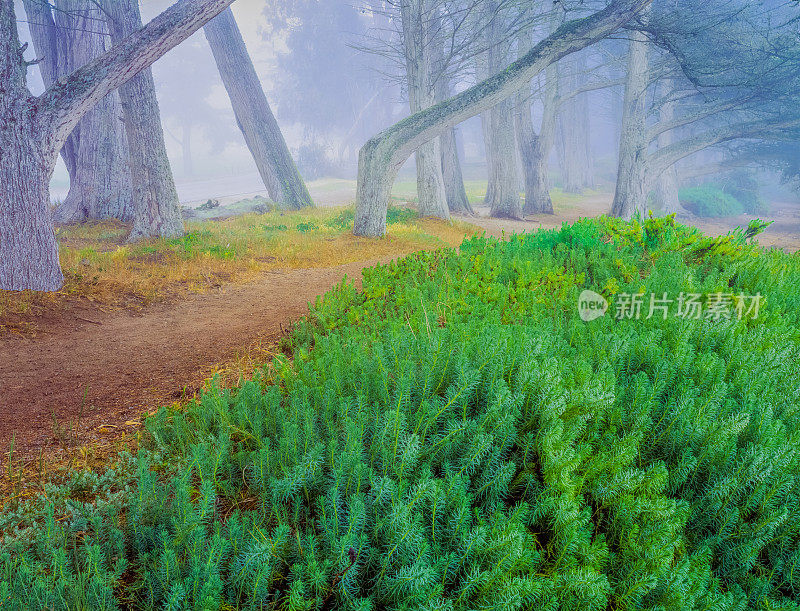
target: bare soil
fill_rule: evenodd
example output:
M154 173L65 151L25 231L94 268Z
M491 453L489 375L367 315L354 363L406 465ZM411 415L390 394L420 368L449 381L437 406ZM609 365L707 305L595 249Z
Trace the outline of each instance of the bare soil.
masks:
M142 412L193 394L220 363L226 363L253 342L277 342L295 320L308 313L308 303L327 291L347 275L360 285L361 269L382 261L376 260L331 267L266 273L250 284L221 287L217 292L193 295L178 303L154 305L140 314L126 311L109 313L78 304L58 314L37 322L37 335L0 335L0 469L6 464L11 438L15 436L14 457L33 459L63 445L65 432L76 426L81 445L125 430L136 431Z
M389 259L351 263L343 266L266 273L250 284L221 286L217 292L193 295L181 302L154 305L141 312L121 311L106 313L78 299L64 310L36 319L37 334L0 335L0 470L6 464L11 438L15 437L15 456L30 460L64 444L64 432L74 426L82 445L125 431L136 431L144 411L194 394L209 375L253 343L276 343L296 319L308 313L308 303L347 276L360 283L361 269ZM484 228L490 236L560 227L562 223L606 213L610 207L611 195L600 195L589 198L555 216L535 215L522 222L487 218L487 209L477 208L478 215L462 219ZM800 206L777 203L768 218L777 221L759 238L761 244L796 251L800 246ZM737 226L746 226L751 217L744 216L728 219L681 219L711 234L724 234Z

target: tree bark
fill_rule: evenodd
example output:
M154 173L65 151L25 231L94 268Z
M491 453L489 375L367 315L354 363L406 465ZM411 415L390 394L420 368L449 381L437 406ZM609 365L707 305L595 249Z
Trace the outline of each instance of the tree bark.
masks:
M275 118L271 110L232 11L228 8L206 24L204 28L205 35L214 56L218 70L229 97L239 126L271 199L287 208L296 209L313 206L313 201L297 169Z
M431 0L401 0L400 5L408 91L410 108L412 114L433 106L435 99L435 89L431 80L434 58L433 51L434 47L431 21L432 11ZM450 218L446 197L442 167L442 156L439 138L421 143L416 152L416 168L419 215L446 219Z
M58 31L50 5L40 0L22 0L28 20L28 24L37 58L42 60L38 64L45 89L53 85L59 78L70 71L60 62L64 62L63 37L59 36ZM61 155L65 163L71 181L74 180L77 162L78 138L79 126L70 134L61 150Z
M515 94L550 64L569 54L606 37L631 19L649 4L651 0L613 0L607 7L588 17L566 23L532 49L522 58L498 74L433 107L414 114L371 138L362 148L359 155L359 169L354 234L368 236L380 236L385 232L386 216L391 186L400 167L412 152L425 142L440 135L445 129L478 114Z
M562 102L558 115L558 131L557 146L564 192L578 193L593 186L593 175L589 136L590 132L590 122L588 102L588 93L580 93ZM567 62L566 72L561 90L566 91L578 90L585 82L586 61L581 53L575 60Z
M441 161L445 195L448 208L450 212L473 214L473 210L466 194L458 151L458 146L455 125L443 132L439 138L441 153ZM451 95L450 83L444 65L443 51L438 44L434 46L435 60L438 70L438 77L435 83L435 99L437 103L448 99Z
M552 200L549 192L550 188L548 172L548 162L553 144L556 125L556 113L558 106L558 91L559 85L558 64L554 63L545 68L544 93L542 97L542 116L539 134L535 132L531 114L530 87L525 88L518 96L515 118L518 143L524 179L525 201L523 208L523 214L554 214ZM556 27L563 19L563 12L559 11L553 18Z
M133 187L134 223L128 242L153 237L173 237L182 235L184 230L179 201L166 149L154 81L150 67L146 67L121 86L119 90L130 154L130 169ZM137 0L103 0L113 43L118 44L143 26Z
M41 139L34 125L24 119L35 102L26 85L26 66L17 34L13 0L0 0L0 290L52 290L61 286L63 279L58 263L58 252L49 205L48 185L51 172L46 171L46 162L41 145Z
M644 214L646 206L646 201L649 190L648 185L647 150L649 142L646 120L647 116L645 103L649 79L648 43L645 34L635 31L631 35L624 100L616 189L612 209L613 216L629 219L638 213Z
M60 150L82 116L105 96L187 37L228 5L233 0L183 0L171 6L145 26L96 59L53 84L40 97L32 97L26 86L26 64L16 28L13 0L0 0L0 158L0 290L57 290L63 282L49 204L49 182Z
M490 109L484 114L485 125L484 134L487 153L488 171L487 195L483 203L490 206L490 216L521 219L523 215L519 189L519 178L517 172L516 145L514 129L514 99L505 99ZM504 34L502 21L497 17L498 9L496 0L492 0L485 5L490 21L485 29L486 35L487 56L486 63L489 76L493 76L505 68L508 51L508 43L503 41Z
M676 166L673 164L660 173L655 181L653 193L654 206L660 209L663 214L671 214L680 212L680 206L678 190L678 176ZM675 120L675 103L669 97L670 91L674 89L674 82L668 79L661 87L664 100L659 110L659 123L666 124ZM657 139L658 148L665 148L674 142L674 130L660 132Z
M122 113L118 92L110 92L81 118L79 125L74 130L77 155L68 193L64 201L54 212L56 222L81 222L91 219L117 218L127 221L133 219L133 207L127 145L121 120ZM55 20L59 34L61 72L65 75L106 52L106 35L101 11L95 4L86 0L57 0Z

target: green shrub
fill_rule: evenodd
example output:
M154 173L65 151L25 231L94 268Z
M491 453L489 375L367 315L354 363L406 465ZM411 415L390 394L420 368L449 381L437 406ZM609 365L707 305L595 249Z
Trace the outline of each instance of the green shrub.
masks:
M289 339L294 359L277 359L268 385L259 378L233 390L211 390L183 410L163 408L147 421L148 440L122 480L131 482L116 500L57 505L40 500L36 527L10 534L0 547L0 600L10 609L46 608L441 609L797 609L800 603L800 264L799 257L745 243L745 231L710 239L668 217L641 222L602 218L502 241L480 238L466 239L459 251L424 252L364 271L362 291L346 281L322 297ZM578 295L587 288L607 295L642 292L762 293L767 301L758 318L616 320L608 316L586 323L577 316Z
M726 217L740 215L744 210L742 204L731 195L712 185L703 185L705 186L685 188L679 190L679 200L684 207L694 214L700 217Z
M730 195L740 202L745 212L752 215L768 214L770 211L770 205L759 194L759 186L758 181L754 174L745 170L741 170L729 173L724 179L722 185L724 192Z

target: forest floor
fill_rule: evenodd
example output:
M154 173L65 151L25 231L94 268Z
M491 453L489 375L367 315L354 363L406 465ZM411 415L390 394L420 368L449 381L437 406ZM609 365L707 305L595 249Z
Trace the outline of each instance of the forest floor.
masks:
M135 441L141 428L142 417L160 405L190 399L213 374L231 383L271 360L288 328L308 311L308 303L337 284L346 275L359 283L362 269L408 253L412 241L378 249L370 259L359 250L363 260L330 266L260 270L234 282L220 282L200 293L191 292L143 307L104 309L89 301L69 298L57 309L46 309L35 314L36 333L0 333L0 474L0 491L7 490L12 474L8 464L25 465L28 475L46 462L48 469L90 467L103 462L107 454ZM535 215L524 221L490 219L486 207L476 206L476 215L460 219L496 236L559 227L563 223L608 212L612 195L593 193L583 198L558 198L555 215ZM796 251L800 245L800 211L796 205L776 204L767 219L776 221L759 239L761 244ZM746 226L751 217L725 219L681 219L710 234L726 233L736 226ZM459 225L445 241L456 244L455 234L467 235L467 225ZM445 243L432 241L417 248L434 248ZM305 261L305 253L294 262L295 267Z
M142 312L129 311L107 312L74 308L62 315L39 321L40 331L35 337L17 334L0 337L0 434L0 459L5 472L11 440L14 435L14 463L37 468L37 460L43 453L49 463L63 456L86 467L102 457L104 446L117 447L120 439L135 437L145 412L193 396L211 375L238 375L259 364L268 362L292 323L307 313L307 304L339 283L345 275L360 286L361 269L393 259L386 257L332 267L268 272L244 285L231 284L206 293L190 295L178 303L157 303Z

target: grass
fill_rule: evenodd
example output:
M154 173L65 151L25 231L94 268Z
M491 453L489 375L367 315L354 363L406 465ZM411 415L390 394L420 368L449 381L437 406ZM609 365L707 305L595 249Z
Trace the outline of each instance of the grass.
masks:
M284 344L292 358L276 357L271 368L233 390L212 389L181 409L166 408L147 418L135 459L127 453L105 474L75 472L66 483L0 514L0 602L13 609L44 608L519 609L796 609L800 598L800 454L798 294L800 263L796 255L760 249L743 230L711 238L668 217L629 222L600 218L500 241L486 238L466 240L460 249L421 253L365 271L361 291L346 281L323 296ZM764 308L756 318L685 317L580 320L576 305L586 288L607 296L683 292L764 295Z
M352 236L350 223L340 222L345 216L352 219L352 208L322 208L306 211L251 214L221 220L187 221L185 237L173 239L158 239L126 244L129 227L117 220L59 227L57 231L65 285L56 293L16 292L0 291L0 327L22 329L27 323L23 319L57 309L71 298L83 298L102 307L138 307L179 297L190 292L200 292L231 282L243 282L265 270L327 267L394 254L401 255L424 249L455 245L476 230L463 223L447 223L395 212L385 237L376 240Z

